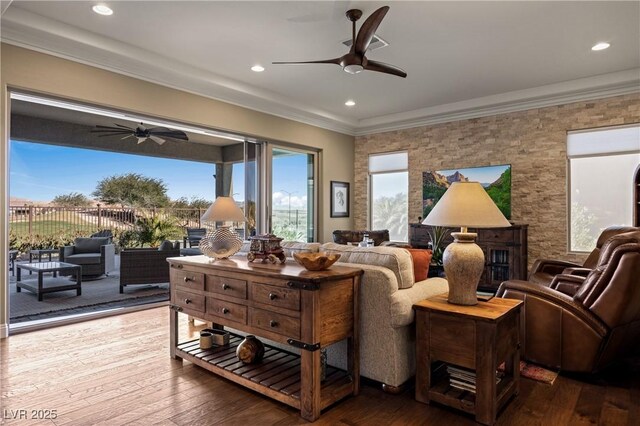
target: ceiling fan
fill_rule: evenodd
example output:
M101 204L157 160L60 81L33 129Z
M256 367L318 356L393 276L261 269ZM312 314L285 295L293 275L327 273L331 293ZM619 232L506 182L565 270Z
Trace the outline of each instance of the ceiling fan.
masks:
M351 9L346 12L346 16L352 23L352 36L353 40L350 51L346 54L338 58L314 61L294 62L273 62L273 64L312 64L317 63L336 64L341 66L345 72L352 74L356 74L364 70L372 71L390 74L405 78L408 74L400 68L392 65L376 61L368 60L365 55L368 48L378 27L389 10L389 6L384 6L372 13L364 22L356 36L356 22L362 17L362 11L357 9Z
M97 125L95 129L91 130L91 133L103 133L97 136L101 137L126 135L120 139L123 140L132 137L137 138L137 143L140 144L146 140L151 139L159 145L165 144L167 138L188 141L188 137L185 132L164 127L160 127L146 128L142 122L135 129L130 127L114 123L116 127Z

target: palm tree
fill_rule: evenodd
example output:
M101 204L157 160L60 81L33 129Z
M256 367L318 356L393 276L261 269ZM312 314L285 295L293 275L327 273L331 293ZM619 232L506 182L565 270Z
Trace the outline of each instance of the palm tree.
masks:
M404 240L407 238L408 224L408 198L407 193L399 193L392 197L380 197L373 200L373 218L372 225L374 229L388 229L390 234L391 240Z

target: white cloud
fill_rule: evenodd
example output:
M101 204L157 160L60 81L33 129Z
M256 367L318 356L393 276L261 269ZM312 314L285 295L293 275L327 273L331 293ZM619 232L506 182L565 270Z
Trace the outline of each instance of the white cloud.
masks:
M291 194L290 199L289 199L289 194L282 192L275 192L272 197L273 207L275 209L289 209L289 200L290 202L291 209L306 209L307 203L307 196L299 196L295 194Z

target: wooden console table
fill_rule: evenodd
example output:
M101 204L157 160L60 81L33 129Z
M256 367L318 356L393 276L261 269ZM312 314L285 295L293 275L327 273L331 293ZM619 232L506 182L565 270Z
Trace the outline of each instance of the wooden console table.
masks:
M497 413L519 390L520 330L520 313L522 300L494 298L487 302L480 301L475 306L464 306L447 303L447 293L417 303L414 307L416 314L416 400L427 403L434 401L474 415L477 422L492 425L495 421ZM475 371L475 392L452 387L446 365ZM496 373L499 365L504 362L504 375L497 384Z
M335 265L326 271L312 272L290 261L283 265L251 263L241 256L215 262L204 256L169 258L171 283L170 352L173 358L187 360L212 372L300 410L303 419L314 421L320 416L320 411L346 396L359 394L359 318L358 289L362 270ZM235 350L243 337L232 334L229 345L216 346L208 350L200 350L198 340L179 343L177 320L179 312L210 322L217 328L228 327L300 349L300 355L267 345L264 358L260 363L245 365L235 357ZM344 339L348 339L348 371L327 367L325 380L321 380L320 349Z

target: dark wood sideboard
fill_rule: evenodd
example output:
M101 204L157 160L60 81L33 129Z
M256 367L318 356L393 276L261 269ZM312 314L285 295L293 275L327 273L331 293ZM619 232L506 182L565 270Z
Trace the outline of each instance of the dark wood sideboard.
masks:
M474 232L478 234L476 243L481 247L485 255L485 268L479 284L479 289L496 290L503 281L514 279L526 280L528 263L527 253L528 247L528 224L514 224L510 227L502 228L478 229L469 228L469 232ZM428 248L430 241L429 233L431 226L412 222L409 226L409 242L412 247L421 248ZM454 241L449 233L445 241L447 245ZM460 228L451 228L451 232L457 232Z
M204 256L169 258L171 291L170 352L172 357L184 359L221 376L300 410L304 419L314 422L320 415L320 411L349 395L357 395L359 391L359 283L363 270L333 264L329 270L312 272L290 261L284 264L249 263L246 258L236 257L213 262ZM300 355L266 344L263 361L246 365L236 358L235 351L243 336L233 333L228 344L204 350L200 350L198 340L179 342L177 312L212 322L214 329L228 327L274 341L291 348L299 348ZM321 377L321 349L345 338L348 343L348 369L344 371L327 366L325 378Z

